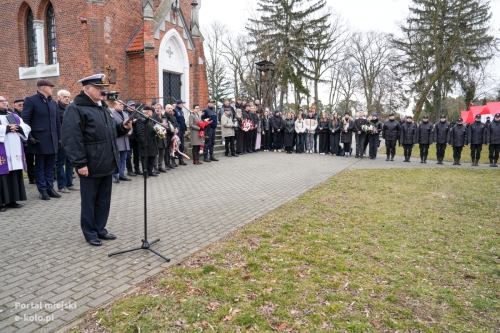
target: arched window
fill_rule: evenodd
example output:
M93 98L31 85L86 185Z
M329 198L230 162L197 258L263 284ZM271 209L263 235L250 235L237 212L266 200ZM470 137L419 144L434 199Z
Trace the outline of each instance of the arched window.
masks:
M48 64L57 64L57 45L56 40L55 19L55 15L53 5L49 4L46 15L47 38L48 54Z
M26 21L27 36L27 40L28 58L29 67L33 67L36 66L38 61L37 56L37 46L36 33L33 22L34 20L33 14L31 10L32 9L29 9Z

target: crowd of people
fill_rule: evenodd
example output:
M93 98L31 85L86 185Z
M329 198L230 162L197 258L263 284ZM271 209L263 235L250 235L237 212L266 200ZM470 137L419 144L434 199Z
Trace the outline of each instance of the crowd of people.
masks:
M180 99L174 104L144 106L143 112L139 115L134 101L115 100L108 106L103 98L102 92L106 86L103 73L80 79L83 89L71 102L71 93L63 88L57 92L57 101L52 99L54 85L49 80L38 80L36 93L31 96L14 100L12 111L8 107L8 102L0 95L0 211L23 207L17 201L26 200L22 169L26 170L29 184L36 185L41 201L61 197L61 193L81 192L82 203L81 224L85 238L92 245L100 245L100 239L116 239L105 230L109 209L112 183L127 182L138 175L154 177L180 166L187 166L186 159L191 159L195 165L220 161L214 155L216 130L220 122L225 156L236 157L261 151L270 152L302 153L361 158L368 155L370 159L376 159L382 136L385 141L386 161L394 161L397 145L403 146L405 162L410 162L413 146L419 145L421 163L427 163L430 144L436 143L437 163L442 165L447 145L453 146L454 165L460 165L462 148L470 143L472 164L477 167L483 145L489 145L490 167L497 167L500 149L500 114L495 115L493 120L482 124L479 114L472 124L464 125L460 118L452 125L443 114L434 126L426 115L418 125L410 115L399 121L392 112L383 123L375 112L366 117L364 111L358 111L356 116L322 113L318 114L314 106L305 111L301 108L298 113L274 111L262 107L259 100L249 101L239 98L235 101L225 100L221 108L216 110L214 100L209 99L204 110L196 103L189 111ZM185 139L189 135L191 146L191 158L185 152ZM80 177L80 189L72 183L76 172ZM186 110L190 112L187 120L184 115ZM57 179L57 192L53 187Z

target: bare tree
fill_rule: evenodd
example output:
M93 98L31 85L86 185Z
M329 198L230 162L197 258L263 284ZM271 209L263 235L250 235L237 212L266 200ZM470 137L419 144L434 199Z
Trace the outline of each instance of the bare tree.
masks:
M215 100L222 103L223 99L227 97L230 92L230 84L227 78L227 66L221 54L222 42L223 35L225 31L225 27L215 20L203 34L205 37L205 50L208 50L208 54L206 54L206 63L209 92L210 96Z
M373 105L378 76L387 68L394 63L394 55L393 50L389 41L389 36L384 34L371 31L366 33L356 32L351 39L351 53L352 58L356 64L356 71L361 79L362 89L366 102L366 106L368 110L372 109Z

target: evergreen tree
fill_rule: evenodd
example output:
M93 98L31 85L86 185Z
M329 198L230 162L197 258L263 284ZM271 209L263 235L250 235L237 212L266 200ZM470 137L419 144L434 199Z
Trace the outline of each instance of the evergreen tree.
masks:
M441 101L452 89L455 84L462 82L462 88L471 94L473 85L463 79L471 69L480 67L483 62L489 60L492 56L494 38L488 34L491 15L489 1L483 0L413 0L409 15L406 21L401 27L404 37L393 41L395 45L402 53L401 67L413 81L412 89L417 95L416 104L414 112L417 118L424 105L432 102L436 116L441 113Z
M283 107L285 94L288 92L288 88L292 85L296 94L304 93L308 94L308 90L303 81L303 76L311 77L311 71L304 64L304 48L307 41L311 40L317 31L314 27L321 26L326 19L322 15L314 18L314 14L325 8L326 0L317 0L313 3L309 0L259 0L257 12L262 16L249 19L248 31L253 39L251 43L255 48L255 54L263 60L268 60L275 63L276 76L280 94L279 107Z

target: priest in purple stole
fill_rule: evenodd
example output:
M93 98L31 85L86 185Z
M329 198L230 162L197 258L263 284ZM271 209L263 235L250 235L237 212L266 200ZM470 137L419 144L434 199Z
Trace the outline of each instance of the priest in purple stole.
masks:
M18 208L23 207L15 201L23 201L27 200L24 183L22 170L26 168L24 154L24 146L22 140L27 138L31 129L22 119L13 113L7 111L7 102L4 97L0 96L0 212L5 212L7 208Z

